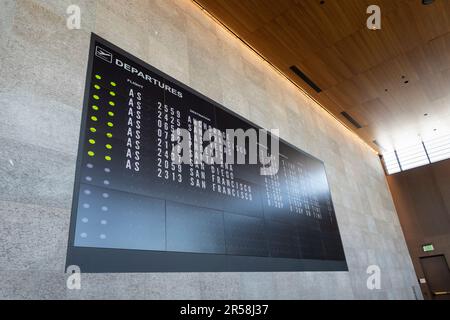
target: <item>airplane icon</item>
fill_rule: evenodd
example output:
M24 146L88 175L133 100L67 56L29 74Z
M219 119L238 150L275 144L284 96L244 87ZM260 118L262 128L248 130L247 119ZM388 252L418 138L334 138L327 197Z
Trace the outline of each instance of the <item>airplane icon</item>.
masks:
M113 57L112 53L111 53L104 49L98 46L96 48L95 55L99 58L109 63L112 63L112 59Z

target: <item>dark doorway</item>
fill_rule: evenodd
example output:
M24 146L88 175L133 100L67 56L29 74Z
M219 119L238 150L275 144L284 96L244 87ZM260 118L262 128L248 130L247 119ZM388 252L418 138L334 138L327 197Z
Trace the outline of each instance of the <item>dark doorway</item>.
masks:
M439 255L435 256L425 257L420 258L421 264L430 290L432 295L432 299L439 300L450 300L450 271L446 260L443 255Z

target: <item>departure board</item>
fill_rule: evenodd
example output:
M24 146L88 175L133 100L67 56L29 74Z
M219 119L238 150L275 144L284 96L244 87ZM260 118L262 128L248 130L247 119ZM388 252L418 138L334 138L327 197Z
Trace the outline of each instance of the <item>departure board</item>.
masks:
M224 137L219 149L226 153L225 144L235 143L226 139L228 129L257 130L261 128L103 39L93 33L90 49L72 211L67 259L66 264L79 266L82 272L200 272L255 271L347 271L347 266L323 162L280 140L278 169L275 175L260 175L261 164L198 163L180 164L173 160L174 134L183 128L193 137L210 129ZM192 145L192 153L195 157L204 148L201 141L199 149ZM249 142L242 149L236 148L236 153L248 154Z

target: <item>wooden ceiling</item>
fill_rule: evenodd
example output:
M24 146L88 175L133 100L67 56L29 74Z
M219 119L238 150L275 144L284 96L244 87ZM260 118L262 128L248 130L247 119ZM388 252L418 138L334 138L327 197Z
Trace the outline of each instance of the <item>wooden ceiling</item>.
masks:
M450 0L436 0L430 5L423 5L421 0L194 0L202 7L325 107L375 149L381 152L414 143L420 134L423 138L450 132ZM374 4L381 6L382 30L370 30L366 27L367 7ZM294 73L289 68L295 65L323 90L319 94ZM358 129L341 115L345 111L363 127Z

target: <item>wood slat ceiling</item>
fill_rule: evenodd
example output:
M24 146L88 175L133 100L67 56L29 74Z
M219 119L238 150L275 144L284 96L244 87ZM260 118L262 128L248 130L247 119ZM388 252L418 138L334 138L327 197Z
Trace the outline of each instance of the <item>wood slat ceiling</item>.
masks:
M375 149L381 152L404 146L417 140L418 136L427 137L450 131L450 0L436 0L430 5L422 5L421 0L206 0L194 0L202 7L325 107ZM373 31L366 27L367 7L373 4L380 5L382 16L382 29ZM294 64L323 90L319 93L313 90L289 69ZM345 111L362 125L360 129L355 128L340 114ZM383 148L373 143L375 139Z

